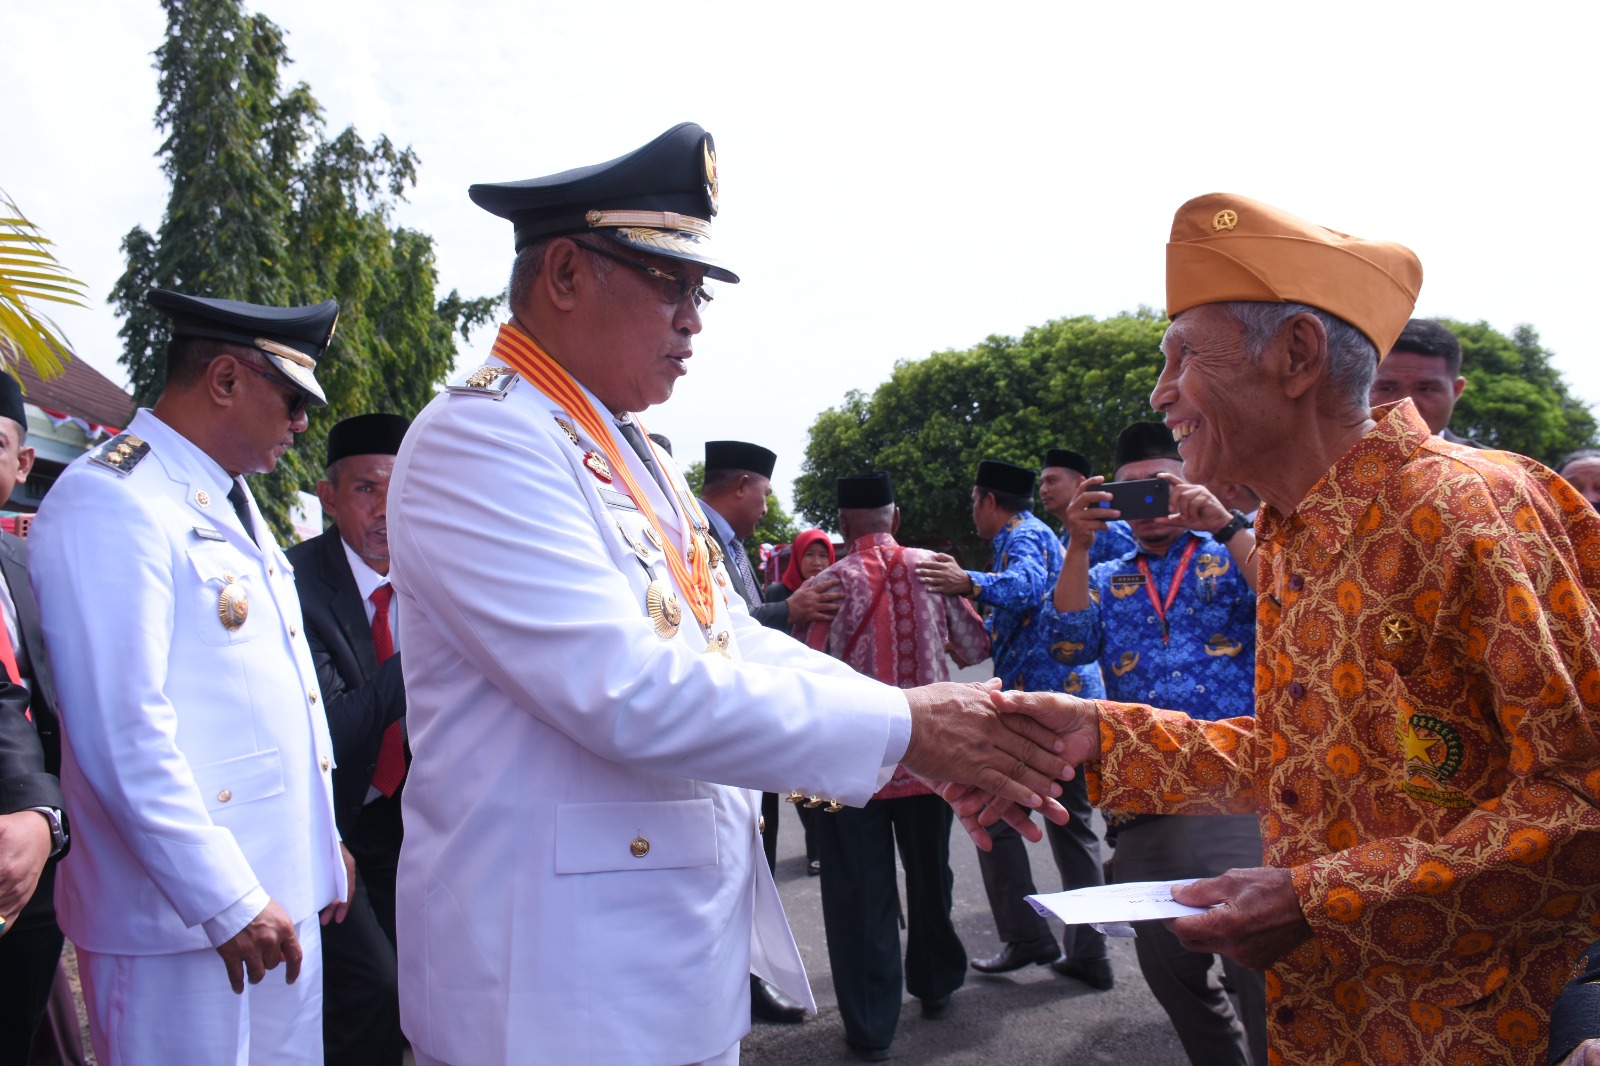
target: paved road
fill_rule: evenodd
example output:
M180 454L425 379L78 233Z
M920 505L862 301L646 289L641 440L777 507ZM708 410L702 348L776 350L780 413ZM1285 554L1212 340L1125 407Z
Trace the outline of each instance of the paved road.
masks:
M904 1064L1052 1066L1061 1064L1138 1063L1142 1066L1186 1066L1186 1059L1166 1017L1142 981L1131 941L1112 939L1111 948L1117 987L1101 994L1039 966L994 978L969 971L967 984L955 995L953 1012L942 1022L924 1021L915 999L903 1007L893 1051L895 1062ZM819 880L806 875L802 828L793 805L782 804L777 878L784 905L805 961L820 1014L797 1025L757 1024L741 1047L744 1066L823 1066L856 1061L845 1045L834 992L821 913ZM998 946L973 847L958 825L952 835L955 925L970 954L991 954ZM1035 881L1042 892L1062 887L1046 843L1030 846ZM985 664L964 673L963 680L989 676Z

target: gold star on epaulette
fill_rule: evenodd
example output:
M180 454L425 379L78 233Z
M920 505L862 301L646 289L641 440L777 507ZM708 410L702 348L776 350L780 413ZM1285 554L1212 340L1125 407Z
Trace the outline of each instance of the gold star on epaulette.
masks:
M90 461L115 471L121 477L126 477L149 453L150 447L149 443L138 437L125 432L112 437L90 454Z

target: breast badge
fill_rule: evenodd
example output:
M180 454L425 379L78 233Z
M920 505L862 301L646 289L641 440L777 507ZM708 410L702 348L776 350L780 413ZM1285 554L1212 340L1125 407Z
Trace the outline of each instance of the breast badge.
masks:
M588 451L583 457L583 463L586 468L604 483L609 484L613 481L612 471L604 456L594 451Z
M1474 806L1473 800L1460 790L1449 787L1448 782L1460 768L1464 755L1464 746L1458 732L1446 722L1430 715L1412 714L1398 733L1405 759L1405 780L1401 787L1406 794L1421 801L1450 808L1465 808Z
M659 637L665 640L674 637L678 631L682 620L682 611L677 597L664 579L656 578L650 582L645 595L647 612Z
M650 549L634 538L620 522L617 527L624 541L632 552L639 558L641 562L648 563L650 556Z
M580 443L580 439L575 427L571 421L559 416L555 416L554 421L563 431L572 443L576 445Z
M237 583L233 574L224 574L225 584L219 595L218 612L221 623L230 632L235 631L242 627L248 616L249 608L247 595L243 587Z
M1380 623L1376 639L1377 651L1386 658L1394 658L1416 641L1421 633L1421 626L1413 619L1405 615L1395 614L1387 617Z
M1147 583L1143 574L1118 574L1111 577L1111 591L1114 598L1120 600L1140 590Z
M664 550L664 543L662 538L653 525L646 525L643 531L645 537L650 543L654 547L659 551Z

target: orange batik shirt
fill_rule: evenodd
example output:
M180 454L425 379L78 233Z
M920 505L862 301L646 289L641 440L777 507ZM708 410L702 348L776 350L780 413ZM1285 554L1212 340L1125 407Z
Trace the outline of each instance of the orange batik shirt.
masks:
M1600 934L1595 907L1600 876L1600 516L1554 473L1517 455L1458 447L1431 436L1409 401L1376 409L1377 426L1322 478L1290 516L1264 507L1258 519L1259 570L1256 718L1205 722L1142 706L1102 704L1102 761L1089 777L1093 802L1111 807L1175 813L1257 810L1268 864L1288 869L1313 936L1267 974L1273 1063L1543 1064L1549 1010L1580 950Z

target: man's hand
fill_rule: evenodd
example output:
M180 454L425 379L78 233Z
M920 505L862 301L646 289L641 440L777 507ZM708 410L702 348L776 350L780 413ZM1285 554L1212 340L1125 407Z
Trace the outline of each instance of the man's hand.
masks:
M231 985L236 994L243 994L246 976L251 984L259 983L268 971L282 962L286 964L286 981L291 984L298 978L303 956L302 948L296 936L294 924L277 901L269 901L268 905L240 932L216 949L225 962Z
M1233 518L1233 514L1203 485L1187 483L1175 475L1164 472L1156 475L1169 484L1169 521L1192 531L1208 533L1220 532Z
M804 582L786 601L788 608L788 620L791 625L829 621L836 615L843 600L843 590L835 576L820 574Z
M1055 749L1060 743L1050 730L1029 719L1018 716L1006 722L996 710L991 697L998 689L998 680L980 684L938 683L905 691L912 717L912 732L902 765L930 781L974 786L988 793L1032 809L1045 806L1045 797L1057 797L1061 791L1055 780L1072 773Z
M1030 719L1058 738L1062 744L1058 750L1069 768L1087 761L1097 760L1100 753L1099 708L1095 702L1060 693L996 690L992 696L994 705L1011 720L1022 718ZM1070 779L1074 774L1069 770L1064 779Z
M970 576L951 555L939 553L916 564L917 575L925 587L939 594L969 595L974 587Z
M1043 838L1043 832L1027 810L1008 799L1000 799L977 787L947 782L929 782L935 792L951 806L957 819L981 851L992 851L992 839L987 828L1002 820L1008 823L1026 839L1036 843ZM1056 800L1052 799L1039 809L1049 820L1064 826L1071 816Z
M1204 913L1165 921L1184 947L1194 952L1222 954L1251 969L1265 969L1313 935L1294 892L1290 871L1280 868L1253 868L1227 871L1224 875L1173 888L1173 900L1189 906L1212 908Z
M25 810L0 817L0 916L8 923L0 928L0 935L10 928L10 923L31 898L50 855L52 844L49 822L37 811Z
M325 926L332 922L342 922L348 913L350 900L354 893L356 873L355 862L352 855L341 840L340 848L347 875L347 885L344 898L324 907L319 914L320 924Z
M1080 484L1067 508L1065 526L1069 536L1069 549L1086 553L1092 546L1095 536L1104 530L1106 523L1120 517L1121 512L1113 508L1101 505L1111 502L1112 495L1099 488L1106 480L1103 476L1097 475L1086 479Z

